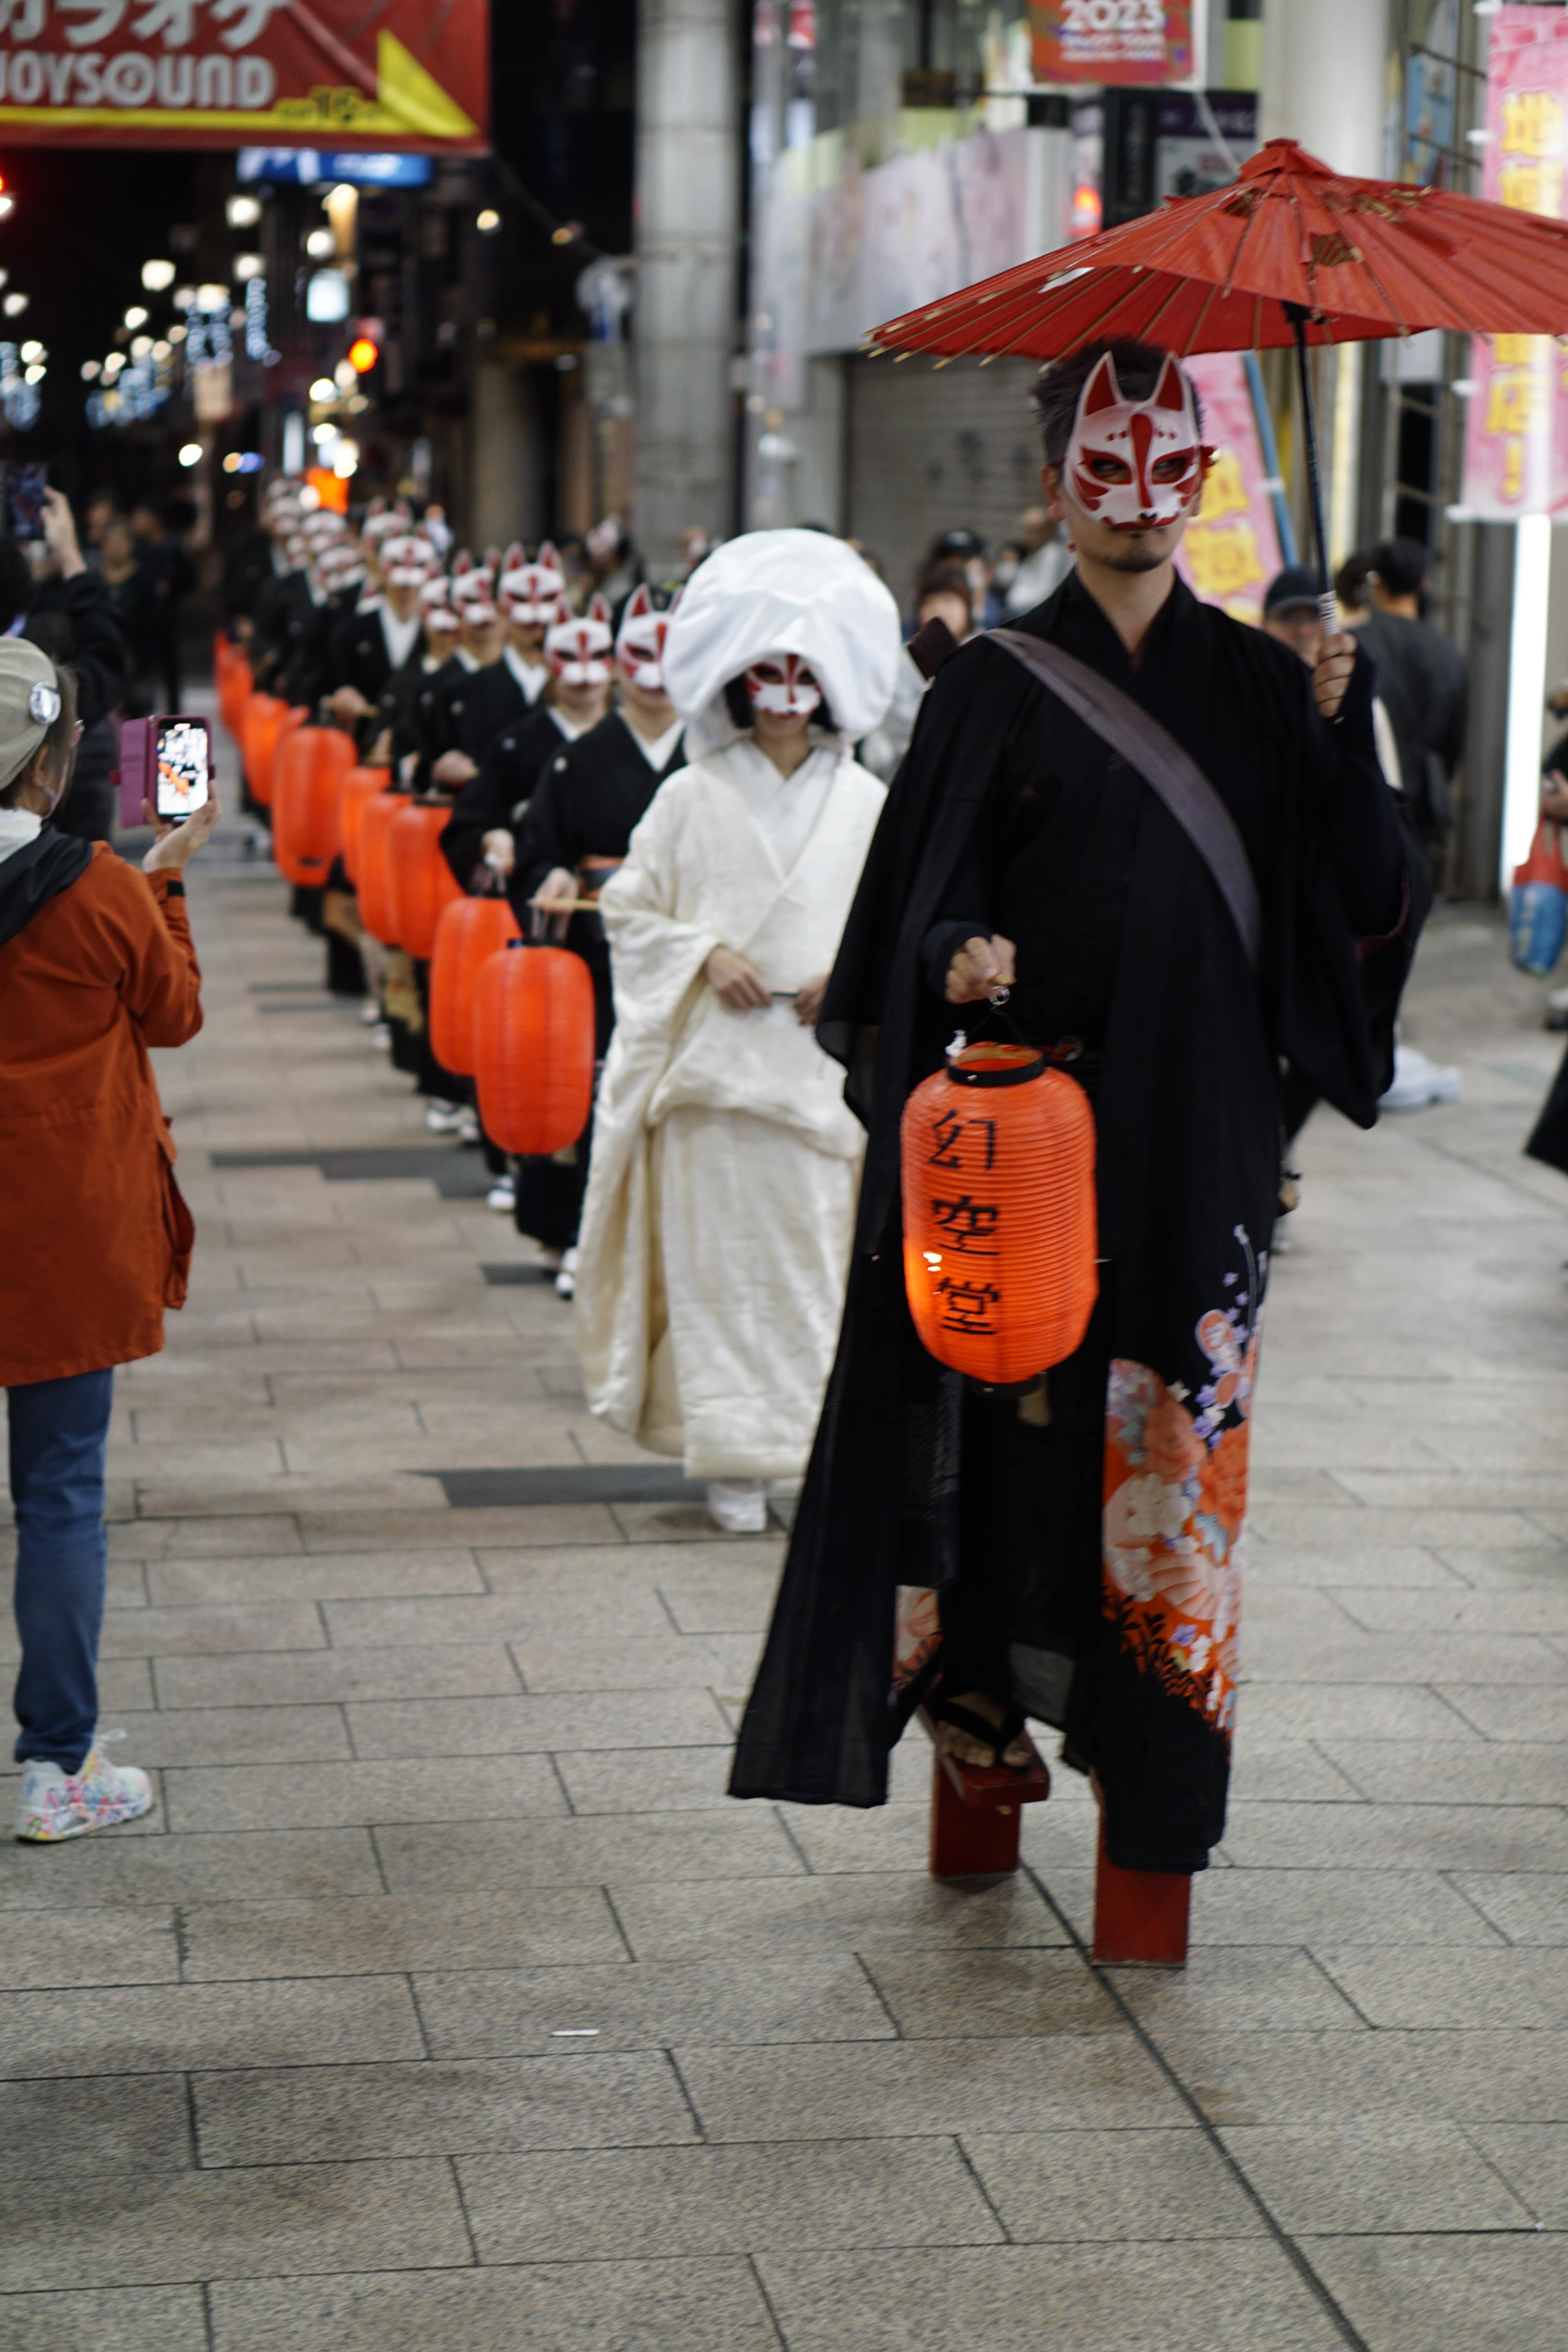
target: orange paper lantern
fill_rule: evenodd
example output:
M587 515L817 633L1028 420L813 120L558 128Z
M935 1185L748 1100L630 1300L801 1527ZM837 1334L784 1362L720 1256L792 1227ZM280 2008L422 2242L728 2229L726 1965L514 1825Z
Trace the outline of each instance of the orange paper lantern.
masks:
M366 803L375 796L385 792L391 781L391 770L353 766L342 779L339 804L341 852L350 881L357 885L359 830Z
M586 962L567 950L518 944L488 959L479 972L476 998L474 1055L480 1118L488 1139L504 1150L525 1156L548 1156L577 1142L587 1124L592 1107L595 1056L595 1012L592 982Z
M980 1043L964 1048L911 1093L901 1118L901 1160L906 1289L915 1327L923 1345L938 1360L989 1386L1024 1384L1070 1356L1081 1342L1098 1295L1094 1119L1080 1086L1030 1047Z
M443 1068L469 1076L476 1068L475 1013L479 974L488 960L504 950L518 930L517 920L505 898L464 898L449 902L439 917L431 961L429 992L431 1051Z
M450 805L408 803L398 813L388 833L388 875L395 943L418 961L428 961L433 950L437 923L445 906L462 894L440 849L438 840L450 817Z
M357 860L356 886L361 926L387 947L398 944L394 918L388 851L391 827L396 817L410 806L406 794L388 791L365 801L360 820L356 849Z
M253 799L262 807L270 805L273 755L279 727L289 708L282 699L259 691L250 694L241 718L240 742L245 776Z
M276 761L272 834L274 853L279 869L292 884L310 887L323 886L341 845L340 801L342 780L355 763L354 745L350 736L334 728L305 726L280 736Z
M274 737L267 803L269 807L275 805L279 769L279 761L284 745L291 735L305 726L310 715L308 706L286 706L279 720Z

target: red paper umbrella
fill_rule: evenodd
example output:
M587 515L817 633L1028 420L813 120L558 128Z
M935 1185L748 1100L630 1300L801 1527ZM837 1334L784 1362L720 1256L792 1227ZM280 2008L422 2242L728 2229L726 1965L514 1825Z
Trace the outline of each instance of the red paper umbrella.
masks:
M1477 333L1568 334L1568 224L1438 188L1339 175L1289 140L1273 140L1245 163L1236 183L1194 197L1169 197L1160 211L1007 271L874 329L867 342L876 352L1058 357L1098 337L1149 340L1184 357L1196 352L1296 345L1302 379L1308 459L1321 567L1323 542L1307 347L1443 329Z

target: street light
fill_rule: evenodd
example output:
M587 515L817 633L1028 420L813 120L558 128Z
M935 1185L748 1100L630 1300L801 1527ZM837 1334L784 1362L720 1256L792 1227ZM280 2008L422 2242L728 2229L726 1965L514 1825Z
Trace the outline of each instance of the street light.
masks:
M25 292L14 291L5 296L2 307L5 316L13 318L21 316L28 307L30 298Z
M130 347L131 356L133 362L141 362L151 356L153 347L153 339L143 333L133 338Z
M323 377L316 380L310 388L310 396L312 402L322 404L332 402L337 396L337 388L332 380Z
M476 217L475 227L482 234L489 235L498 232L503 224L500 213L492 207L486 207L479 212Z
M125 311L123 322L127 329L137 330L145 324L150 315L145 307L139 305L133 305Z
M182 467L190 468L200 463L203 454L203 448L199 443L190 442L182 446L178 452L178 461Z
M246 282L263 276L265 268L264 258L260 253L247 252L236 257L234 263L234 276L237 281Z
M236 229L252 227L260 221L262 208L259 199L252 194L240 194L230 196L226 202L226 218L228 226Z
M378 347L370 336L359 336L351 345L348 354L349 364L357 374L368 373L377 365L380 355Z
M89 359L81 364L80 374L83 381L91 382L97 379L100 373L100 364L98 361Z
M146 261L142 266L141 274L142 286L149 291L156 293L166 291L174 283L176 273L175 264L170 259L155 258Z
M20 346L19 355L25 365L42 360L47 356L45 348L39 341L30 340Z
M318 227L308 233L305 241L305 249L308 256L315 259L327 259L337 253L337 240L331 227Z

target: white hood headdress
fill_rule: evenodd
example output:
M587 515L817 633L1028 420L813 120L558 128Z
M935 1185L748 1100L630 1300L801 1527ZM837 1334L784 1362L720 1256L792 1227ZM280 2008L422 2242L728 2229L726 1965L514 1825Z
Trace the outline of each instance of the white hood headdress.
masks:
M879 725L891 699L901 641L899 612L889 591L853 549L824 533L793 528L748 532L724 543L692 575L670 620L662 656L666 689L687 725L689 747L698 753L721 749L741 733L730 713L723 688L755 662L770 655L795 654L808 664L824 693L838 739L854 743Z

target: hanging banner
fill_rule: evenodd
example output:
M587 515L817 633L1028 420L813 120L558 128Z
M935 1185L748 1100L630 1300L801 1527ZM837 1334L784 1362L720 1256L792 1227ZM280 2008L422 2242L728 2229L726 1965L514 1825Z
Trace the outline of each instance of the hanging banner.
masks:
M1184 362L1202 403L1204 440L1216 454L1206 478L1199 511L1187 530L1175 559L1179 571L1200 600L1217 604L1234 618L1256 625L1261 622L1265 591L1282 562L1269 482L1242 356L1235 352L1198 355Z
M139 147L371 146L382 150L484 152L488 144L488 9L480 0L0 0L0 140L9 144Z
M1037 83L1165 86L1193 81L1198 70L1194 48L1193 0L1029 0L1034 75Z
M1521 515L1548 513L1568 519L1568 393L1564 386L1564 352L1550 336L1500 335L1473 341L1467 424L1463 505L1468 514L1481 520L1517 520ZM1561 219L1564 215L1564 175L1568 159L1568 12L1511 4L1501 7L1491 21L1482 194L1505 205Z

